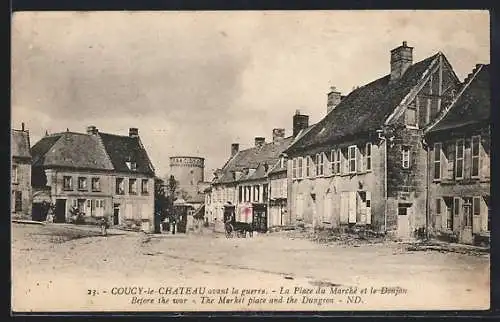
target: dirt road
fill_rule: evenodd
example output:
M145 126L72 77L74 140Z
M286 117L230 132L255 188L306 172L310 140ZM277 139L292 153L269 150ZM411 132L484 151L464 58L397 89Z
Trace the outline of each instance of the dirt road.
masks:
M243 239L227 239L221 234L187 235L149 235L111 230L107 237L99 236L98 229L91 229L57 225L36 226L13 224L12 256L14 293L14 304L21 310L166 310L226 310L235 308L234 304L200 303L200 297L182 305L144 305L135 303L128 297L108 294L114 289L133 285L151 287L156 295L156 302L161 292L158 288L186 286L222 289L227 288L265 290L267 298L266 303L248 303L249 297L237 308L252 310L263 309L304 310L429 309L433 308L450 309L485 309L489 307L489 256L473 256L451 253L427 252L406 252L399 244L376 244L357 247L322 245L299 239L291 239L279 234L271 234ZM357 306L340 301L335 304L301 303L306 295L297 294L299 303L269 304L269 295L288 297L286 290L297 292L295 287L316 290L319 285L330 290L335 287L361 290L366 288L368 293ZM371 289L404 289L407 293L393 294L370 294Z

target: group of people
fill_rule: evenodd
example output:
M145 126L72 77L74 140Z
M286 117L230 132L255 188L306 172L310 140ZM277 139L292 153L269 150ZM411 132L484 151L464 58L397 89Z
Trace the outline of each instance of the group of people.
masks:
M101 234L104 236L108 235L107 234L107 230L109 229L109 222L108 217L105 216L98 218L98 222L97 222L101 230ZM53 204L48 204L47 209L46 223L53 223L54 221L54 214L55 208ZM73 207L70 211L73 221L76 222L76 218L80 215L81 215L78 209L79 208Z

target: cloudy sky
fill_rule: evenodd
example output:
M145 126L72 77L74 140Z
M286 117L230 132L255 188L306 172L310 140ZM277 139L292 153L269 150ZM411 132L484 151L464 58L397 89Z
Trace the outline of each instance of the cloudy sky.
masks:
M46 130L51 133L67 130L84 132L87 125L95 125L103 132L127 135L129 127L137 127L160 177L168 173L169 156L190 155L206 157L206 178L211 179L214 168L221 167L228 157L231 143L238 142L242 148L251 147L255 136L263 136L270 141L273 128L285 128L287 135L291 134L292 116L297 109L310 116L310 123L319 121L326 114L326 94L330 86L335 86L344 94L359 86L389 73L389 51L405 41L414 48L415 62L441 51L446 55L462 81L477 63L489 63L489 17L487 11L319 11L257 12L248 12L27 12L14 14L12 29L12 127L20 128L22 121L30 131L32 144L39 140Z

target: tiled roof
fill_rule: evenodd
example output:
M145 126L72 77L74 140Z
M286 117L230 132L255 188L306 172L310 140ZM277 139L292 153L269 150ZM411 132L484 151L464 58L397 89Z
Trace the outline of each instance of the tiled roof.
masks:
M294 139L293 137L288 137L278 141L266 143L261 147L254 147L240 151L226 163L219 178L214 180L214 183L228 183L243 180L250 180L254 179L265 178L267 174L279 159L282 152L291 144ZM239 178L234 178L233 173L236 171L242 171L245 169L255 169L255 172L244 173L243 172ZM267 165L267 171L265 171L265 165Z
M138 137L121 136L117 135L103 133L99 133L107 153L111 160L115 170L121 172L134 172L154 175L154 171L149 158ZM135 161L137 165L137 171L131 171L127 165L126 161Z
M29 158L31 157L30 151L29 134L28 132L19 130L11 130L11 153L12 157Z
M33 159L33 165L69 167L102 170L112 170L113 166L107 156L103 146L99 141L97 136L71 132L65 132L42 138L32 149ZM39 155L40 150L44 155Z
M48 167L52 166L99 170L111 170L122 172L144 173L153 175L154 171L150 165L149 159L145 150L140 143L139 139L103 133L99 133L95 135L71 132L63 132L47 136L43 138L32 147L31 151L33 158L32 164L35 166L41 166ZM129 169L126 164L130 156L137 164L137 170L135 171Z
M433 133L454 128L486 121L490 119L491 106L490 99L490 81L489 64L487 65L479 65L473 76L465 81L463 90L456 99L445 111L442 118L435 124L429 128L428 133Z
M357 88L348 95L328 114L307 133L287 150L287 154L302 150L314 145L317 146L332 142L338 141L346 137L352 136L377 130L395 109L410 91L420 80L425 71L428 70L432 63L437 60L442 53L438 53L410 66L400 79L396 81L390 81L390 74L374 81L364 86Z

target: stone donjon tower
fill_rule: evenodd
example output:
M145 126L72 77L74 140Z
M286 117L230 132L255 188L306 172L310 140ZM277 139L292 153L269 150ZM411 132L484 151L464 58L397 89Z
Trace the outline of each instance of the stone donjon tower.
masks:
M180 156L174 156L170 158L170 174L173 175L178 182L178 187L177 191L183 191L187 193L188 197L187 199L191 199L195 198L198 194L198 183L203 182L204 180L204 167L205 159L200 157Z

